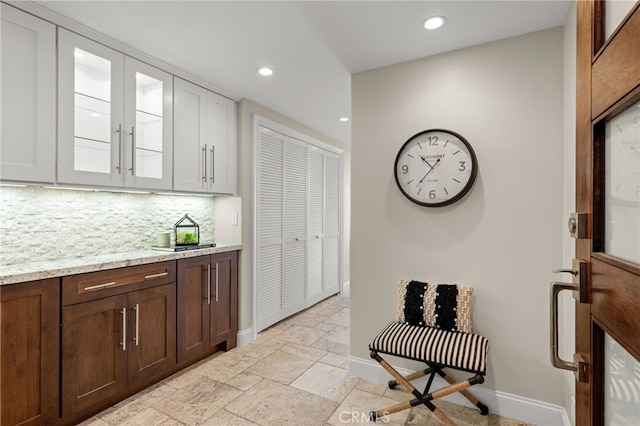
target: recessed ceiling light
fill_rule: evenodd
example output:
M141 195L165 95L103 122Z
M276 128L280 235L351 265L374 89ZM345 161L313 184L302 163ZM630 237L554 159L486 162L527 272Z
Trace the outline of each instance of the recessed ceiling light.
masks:
M429 18L428 18L424 21L423 25L425 29L429 30L433 30L439 28L445 24L446 20L443 16L434 16Z
M273 69L267 67L263 67L258 70L258 73L263 76L270 76L274 73Z
M349 121L349 117L344 116L340 116L342 117L339 117L339 121L343 122L347 122Z

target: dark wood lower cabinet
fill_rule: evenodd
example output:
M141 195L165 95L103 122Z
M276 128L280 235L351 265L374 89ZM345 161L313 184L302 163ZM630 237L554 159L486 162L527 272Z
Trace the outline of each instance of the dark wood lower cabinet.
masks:
M176 262L172 261L67 277L62 279L62 369L62 424L74 424L104 409L176 371Z
M0 425L44 425L56 423L59 416L59 336L60 282L58 278L39 281L10 285L0 287Z
M0 425L72 425L80 422L154 383L219 350L229 350L236 346L238 327L238 252L229 252L90 273L0 287Z
M237 344L238 316L237 270L237 251L178 260L177 273L179 285L177 294L178 332L177 348L178 364L183 365L196 361L220 349L227 350L234 348Z
M80 419L122 399L133 392L166 376L174 369L176 362L176 325L175 282L134 292L70 306L62 308L63 335L62 340L62 404L63 418Z

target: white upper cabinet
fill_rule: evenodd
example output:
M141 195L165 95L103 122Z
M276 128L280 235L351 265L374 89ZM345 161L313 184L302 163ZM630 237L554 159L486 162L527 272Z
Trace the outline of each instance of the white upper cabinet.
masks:
M236 191L236 153L237 149L236 132L236 102L179 78L174 77L174 113L175 127L174 150L174 170L173 189L177 191L197 192L233 195Z
M119 52L63 29L58 31L58 183L163 190L171 190L172 140L172 78L170 74L126 56Z
M55 179L55 60L55 26L47 22L5 4L1 4L1 94L0 179L6 181L22 181L44 183L53 183Z

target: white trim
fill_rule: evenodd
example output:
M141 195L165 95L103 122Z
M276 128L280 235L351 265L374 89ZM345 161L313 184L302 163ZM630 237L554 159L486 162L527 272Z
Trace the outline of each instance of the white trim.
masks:
M489 407L489 412L505 417L516 419L530 423L548 426L572 426L564 407L504 392L484 388L480 385L470 390L480 401ZM350 356L348 360L348 371L351 376L363 378L378 383L387 383L391 377L379 364L374 361ZM458 393L442 398L448 401L470 407L475 407ZM437 375L433 382L434 390L447 385L447 383ZM426 378L414 382L417 389L424 389ZM397 368L398 372L404 375L413 372L403 368Z
M174 65L170 64L110 37L91 28L75 21L44 6L31 1L5 1L9 5L15 7L40 18L99 43L153 66L205 88L227 98L237 101L241 100L239 96L231 92L195 76L181 69Z
M237 336L237 347L240 348L247 345L251 343L255 340L254 335L253 327L249 327L249 328L242 330L238 331Z

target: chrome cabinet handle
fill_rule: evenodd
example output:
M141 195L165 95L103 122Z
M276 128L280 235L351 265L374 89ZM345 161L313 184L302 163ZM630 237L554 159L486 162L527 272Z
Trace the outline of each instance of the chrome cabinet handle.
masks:
M135 153L136 153L135 132L135 126L131 126L131 132L130 134L132 142L132 158L131 167L128 169L130 170L132 175L135 176L136 157Z
M211 150L211 182L214 183L215 183L215 147L216 146L212 145Z
M116 131L118 134L118 165L116 166L116 170L117 170L119 174L121 174L122 152L122 125L120 122L118 125L118 130Z
M203 174L202 178L204 183L206 184L207 180L206 173L207 175L207 168L206 163L207 163L206 159L207 149L207 145L205 144L203 148L202 147Z
M123 349L123 351L126 351L126 308L124 308L120 311L122 315L122 340L121 345Z
M207 288L208 294L207 299L209 306L211 303L211 264L208 264L207 267Z
M112 286L116 284L116 282L110 282L106 283L97 285L89 286L84 288L84 291L88 291L97 290Z
M168 272L160 272L162 273L158 273L147 275L144 277L146 281L147 280L160 277L167 276L168 274Z
M215 288L215 301L218 302L218 286L219 282L218 277L218 263L216 263L216 269Z
M134 341L136 342L136 346L139 346L139 317L140 309L139 304L136 304L134 308L132 309L134 309L136 313L135 326L135 332Z

